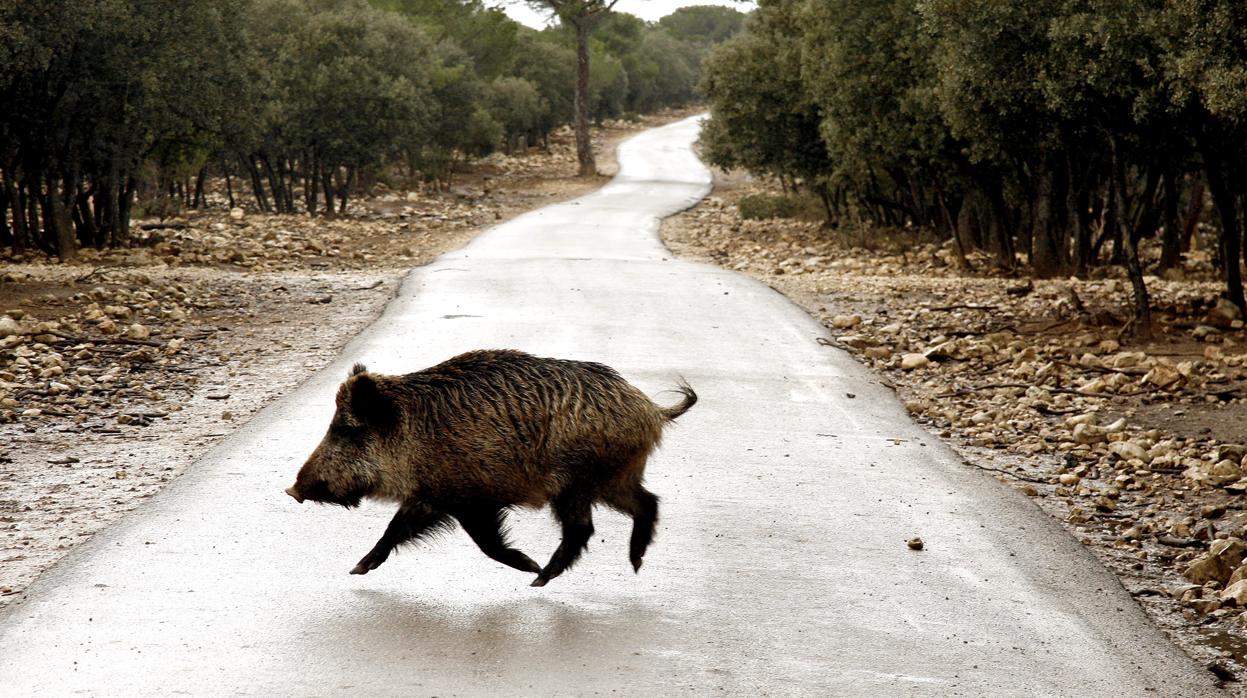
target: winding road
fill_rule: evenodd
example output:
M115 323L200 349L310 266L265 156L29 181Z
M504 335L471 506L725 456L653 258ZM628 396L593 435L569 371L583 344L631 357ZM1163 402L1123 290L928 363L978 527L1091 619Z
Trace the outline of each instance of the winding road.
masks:
M39 579L25 600L0 614L0 694L7 696L629 695L976 696L1216 695L1209 676L1164 638L1110 574L1027 499L970 468L909 419L893 395L847 355L816 343L825 330L782 296L740 274L673 259L656 235L660 218L692 205L709 190L710 175L690 151L699 123L694 118L640 134L620 147L621 175L597 193L520 216L411 274L382 317L351 343L336 362L250 421L147 504L78 549ZM697 389L702 401L667 432L665 446L650 460L648 487L663 498L658 535L638 576L627 561L628 519L599 509L591 548L574 569L543 588L529 588L530 576L488 560L461 531L406 549L366 577L347 575L384 529L393 507L369 504L356 511L297 504L282 492L328 425L334 390L356 360L381 373L414 371L471 348L503 347L608 363L658 399L682 375ZM513 515L517 546L543 561L558 543L556 527L544 511ZM927 541L921 553L905 546L914 535Z

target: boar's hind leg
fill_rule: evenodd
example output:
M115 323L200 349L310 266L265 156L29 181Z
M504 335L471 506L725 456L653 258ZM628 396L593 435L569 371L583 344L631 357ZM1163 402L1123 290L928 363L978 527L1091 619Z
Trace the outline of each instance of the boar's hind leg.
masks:
M497 506L482 505L453 512L454 516L485 555L501 563L521 571L537 573L541 569L538 564L522 552L509 546L505 531L505 509Z
M533 582L531 586L544 586L549 580L558 576L573 565L587 546L588 542L594 531L591 513L592 499L579 492L565 492L554 499L553 506L555 514L562 526L562 541L547 565Z
M635 571L639 572L645 553L653 538L654 530L658 517L658 497L638 484L633 488L623 492L616 491L606 494L606 501L609 505L633 518L633 525L629 549L630 559Z
M398 510L378 542L368 554L351 570L351 574L366 574L380 566L397 546L443 528L450 524L450 519L446 514L421 504L409 505L405 504Z

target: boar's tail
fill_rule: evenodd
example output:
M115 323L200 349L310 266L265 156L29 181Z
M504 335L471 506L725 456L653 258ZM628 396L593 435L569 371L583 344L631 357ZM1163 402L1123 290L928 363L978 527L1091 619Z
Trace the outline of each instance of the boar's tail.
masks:
M695 405L698 400L698 396L689 384L681 378L679 385L675 390L683 395L683 400L678 404L669 408L660 408L660 411L665 421L673 421L682 415Z

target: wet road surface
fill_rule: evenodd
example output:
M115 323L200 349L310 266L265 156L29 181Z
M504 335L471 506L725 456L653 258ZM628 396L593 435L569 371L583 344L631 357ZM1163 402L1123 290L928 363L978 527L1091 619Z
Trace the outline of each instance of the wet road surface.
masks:
M0 618L0 694L7 696L333 695L704 695L1205 695L1213 691L1209 678L1150 625L1116 580L1025 498L966 466L908 418L891 393L843 353L818 345L823 329L777 293L738 274L672 259L655 236L659 218L691 205L708 190L709 176L688 149L698 125L691 120L641 134L621 147L621 176L598 193L519 217L412 274L383 317L352 343L336 363L252 420L153 500L67 557ZM297 504L282 493L327 426L334 390L356 360L379 372L406 372L481 347L512 347L544 355L603 361L665 403L677 397L658 394L683 374L702 401L667 432L665 447L650 461L647 486L663 498L658 534L639 576L627 564L628 520L598 509L594 539L578 566L546 587L483 556L461 531L403 550L367 577L347 573L382 533L393 507L367 504L357 511ZM543 511L513 515L516 545L542 562L557 545L557 528ZM927 550L911 552L904 542L918 534Z

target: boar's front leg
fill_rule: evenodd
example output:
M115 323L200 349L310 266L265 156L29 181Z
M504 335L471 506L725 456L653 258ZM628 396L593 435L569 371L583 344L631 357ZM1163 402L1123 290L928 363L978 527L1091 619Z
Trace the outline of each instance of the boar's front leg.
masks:
M352 570L351 574L366 574L380 566L388 557L395 547L418 538L448 525L451 521L446 514L420 503L403 505L394 516L379 541L368 554L364 556Z
M485 555L501 563L521 571L536 573L540 571L540 566L525 554L517 549L510 547L505 532L505 509L499 506L482 504L462 508L455 511L453 515Z
M594 532L592 517L592 499L585 493L572 491L561 494L553 501L554 512L562 527L562 541L545 568L541 570L531 586L539 587L547 584L549 580L559 576L573 565L586 547Z

